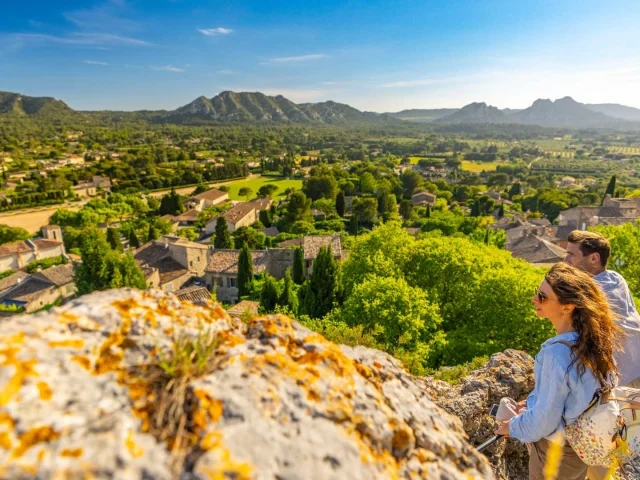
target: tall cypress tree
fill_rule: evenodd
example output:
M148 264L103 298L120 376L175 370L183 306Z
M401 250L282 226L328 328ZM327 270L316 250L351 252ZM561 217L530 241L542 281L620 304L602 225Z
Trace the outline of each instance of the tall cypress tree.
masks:
M505 202L501 203L498 214L499 219L500 218L504 217L505 212L504 211L504 203Z
M487 245L489 245L490 233L489 229L487 227L485 235L484 242Z
M357 215L353 214L350 218L348 226L348 230L351 235L357 236L358 234L359 228L359 224L358 220Z
M229 232L228 229L227 223L223 216L219 216L217 220L215 230L214 248L221 249L229 249L233 248L233 241Z
M260 305L265 312L269 313L273 312L278 302L279 296L278 285L274 277L267 275L264 282L263 287L261 291L260 298Z
M147 242L154 240L155 240L159 237L159 233L158 232L154 226L153 223L150 223L147 235Z
M610 180L607 187L601 203L602 204L604 203L604 199L608 193L613 198L615 194L616 179L616 175L613 175Z
M284 286L283 290L279 298L277 303L282 307L288 308L291 313L296 313L297 307L297 300L295 295L293 291L293 284L290 270L291 269L287 268L285 273Z
M253 290L253 268L251 252L246 242L245 241L239 253L237 282L238 286L238 296L240 297L251 294Z
M272 224L272 220L270 212L268 209L264 209L266 210L261 210L259 213L259 219L262 224L266 227L270 227Z
M128 235L129 244L130 248L139 248L140 244L139 240L136 234L135 228L131 228Z
M431 206L429 205L427 205L426 209L426 213L425 217L427 218L431 218Z
M300 246L299 248L296 248L294 256L293 275L293 280L296 284L300 285L304 283L305 277L305 266L303 250Z
M340 191L337 196L336 201L336 212L342 217L344 217L346 209L346 202L344 192Z
M480 204L478 200L476 199L473 204L471 208L471 212L470 215L474 217L479 217L480 215Z
M121 242L120 237L118 233L115 229L111 227L107 229L107 240L114 251L123 252L124 250L123 246Z
M337 300L337 294L339 289L338 282L338 265L334 258L330 246L321 248L319 253L314 262L311 276L304 299L304 312L312 318L320 318L324 316L332 310L334 304Z

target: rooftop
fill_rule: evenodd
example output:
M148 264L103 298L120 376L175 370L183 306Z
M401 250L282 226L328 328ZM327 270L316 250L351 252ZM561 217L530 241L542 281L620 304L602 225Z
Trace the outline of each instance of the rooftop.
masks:
M20 271L16 271L16 272L1 280L0 281L0 294L5 292L12 287L28 278L30 276L26 272Z
M175 295L181 300L185 301L189 301L193 303L205 302L209 302L212 300L209 292L207 288L202 286L193 286L181 289L175 292Z
M248 312L252 315L256 315L258 312L260 306L259 302L247 300L243 300L226 311L231 317L238 317Z
M19 286L0 297L0 303L9 303L25 305L29 303L43 294L56 288L55 286L50 284L50 283L31 276L31 277L22 282Z
M62 264L60 265L54 266L33 274L34 276L48 281L58 286L63 286L73 282L74 271L72 265L68 264Z
M341 235L330 235L326 236L316 235L312 235L308 236L304 236L303 241L304 259L316 259L321 248L330 245L334 256L339 259L342 255Z
M24 241L20 241L18 242L12 243L0 246L0 257L12 256L20 252L25 252L32 251L33 247Z
M216 189L212 189L193 196L186 200L185 203L194 200L192 199L203 200L207 200L214 201L228 195L228 193Z
M213 252L206 269L206 272L230 274L238 274L238 268L239 250L223 249L218 249ZM259 274L265 270L267 263L267 251L263 250L251 251L253 266L253 270L254 274Z
M242 202L237 204L226 212L223 215L226 221L235 224L241 220L248 215L252 211L257 209L254 203L248 202Z

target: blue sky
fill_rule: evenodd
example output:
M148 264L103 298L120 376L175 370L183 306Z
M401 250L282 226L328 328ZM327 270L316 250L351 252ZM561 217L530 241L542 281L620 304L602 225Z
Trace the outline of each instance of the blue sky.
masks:
M501 107L524 108L538 98L557 98L568 95L586 103L621 103L640 108L640 3L636 0L589 1L424 0L274 1L127 0L75 1L31 0L27 2L3 2L0 18L0 90L60 98L76 109L174 109L201 95L211 97L224 90L281 93L295 102L339 101L363 110L395 111L407 108L458 107L477 100Z

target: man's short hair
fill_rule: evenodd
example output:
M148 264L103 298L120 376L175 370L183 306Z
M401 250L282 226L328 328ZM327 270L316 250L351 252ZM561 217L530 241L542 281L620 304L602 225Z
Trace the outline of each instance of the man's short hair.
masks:
M580 250L584 256L594 253L598 253L600 257L601 265L606 267L610 254L610 244L608 240L600 234L594 232L578 230L574 230L569 234L568 239L569 243L579 244Z

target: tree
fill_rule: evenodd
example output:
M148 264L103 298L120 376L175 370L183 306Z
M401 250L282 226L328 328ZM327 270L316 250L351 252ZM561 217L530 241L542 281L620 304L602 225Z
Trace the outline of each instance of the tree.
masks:
M350 217L348 226L348 230L351 235L353 235L357 236L359 231L359 224L357 216L355 214Z
M431 218L431 206L427 204L425 214L425 218Z
M485 232L484 243L485 245L489 245L490 237L490 230L487 228Z
M237 228L232 234L234 240L234 244L236 247L245 244L247 244L250 249L262 249L264 246L266 238L265 234L251 227L242 226L244 227Z
M512 198L517 195L521 195L522 194L521 185L518 181L511 186L511 187L509 191L509 198Z
M260 294L260 305L266 313L270 313L274 311L280 295L277 282L274 277L267 274Z
M415 171L410 169L407 169L402 172L400 178L405 195L406 196L411 196L418 187L422 185L423 181L421 175Z
M321 248L314 262L311 276L309 282L305 284L303 309L305 314L312 318L319 318L323 317L332 310L335 302L336 302L339 289L338 266L335 260L330 246L326 246Z
M333 176L334 175L323 175L319 176L313 176L306 180L303 188L307 196L313 200L317 200L321 198L325 198L333 200L335 199L338 191L338 187L337 182Z
M269 209L264 209L266 210L261 210L259 213L259 219L262 224L266 227L270 227L272 224L273 219L272 218Z
M18 227L12 227L4 224L0 224L0 245L16 242L23 240L29 239L31 236L28 231L22 228Z
M227 222L223 216L217 218L215 230L214 248L219 249L229 249L233 248L233 241L230 234L228 230Z
M258 190L258 195L262 197L273 197L273 196L279 189L279 187L273 184L269 183L262 185Z
M159 234L153 223L150 223L149 226L147 234L147 240L145 241L149 242L158 238L159 238Z
M413 211L413 206L411 201L409 200L403 199L400 203L400 215L406 220L410 219Z
M376 180L370 172L364 172L360 178L360 191L363 193L373 193L376 188Z
M176 216L184 212L184 207L181 200L180 195L176 193L175 189L172 186L171 192L168 194L163 196L161 200L160 205L159 211L160 215L166 215L168 214Z
M240 196L246 197L245 198L245 200L248 200L248 197L252 195L254 193L252 189L249 187L243 187L239 189L238 194Z
M299 247L295 249L294 257L293 274L293 280L296 284L301 285L304 283L305 277L305 267L304 254L302 249L303 248Z
M120 239L120 236L116 229L112 228L107 228L107 240L113 250L120 252L124 252L124 249Z
M613 175L610 180L608 184L604 195L602 201L602 205L604 204L604 200L607 194L614 198L615 195L616 177L617 176Z
M298 191L293 193L292 193L286 206L286 211L285 215L289 223L293 223L300 220L304 220L309 217L309 210L313 201L307 197L303 192Z
M253 290L253 266L251 253L247 244L245 243L242 247L239 253L238 266L238 275L237 277L238 293L239 298L251 294Z
M138 237L137 237L135 228L131 227L129 231L128 237L129 243L130 248L139 248L140 244Z
M345 216L346 208L346 202L344 192L340 191L337 196L336 201L336 210L338 214L341 218Z
M340 319L350 326L364 325L364 333L373 335L377 342L391 354L400 347L412 351L419 345L427 345L442 322L437 305L431 303L427 292L421 289L412 287L402 278L382 277L372 275L355 287L352 293L345 302L338 315Z
M284 287L277 302L280 307L287 308L290 312L295 313L297 310L297 299L293 289L293 284L291 276L291 272L289 268L286 269L284 283Z
M505 213L504 206L504 202L502 202L500 206L498 214L498 218L503 218Z
M364 198L356 197L353 202L353 215L356 216L359 222L371 224L375 221L377 213L377 202L375 198Z

